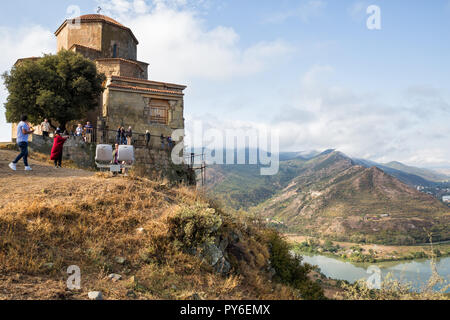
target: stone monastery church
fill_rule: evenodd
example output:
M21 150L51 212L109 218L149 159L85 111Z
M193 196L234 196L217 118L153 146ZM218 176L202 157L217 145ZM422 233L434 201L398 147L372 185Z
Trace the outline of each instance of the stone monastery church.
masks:
M96 143L109 143L115 140L116 130L120 125L127 129L130 125L134 132L145 133L148 129L153 136L170 136L175 129L184 129L184 91L187 86L148 80L148 63L137 60L137 47L139 43L132 30L109 17L97 14L88 14L72 20L66 20L55 32L57 39L57 51L64 49L79 53L95 62L99 72L105 74L107 79L104 85L105 90L101 98L98 109L88 115L88 119L95 127L105 129L97 132ZM35 58L18 59L17 63L21 61Z

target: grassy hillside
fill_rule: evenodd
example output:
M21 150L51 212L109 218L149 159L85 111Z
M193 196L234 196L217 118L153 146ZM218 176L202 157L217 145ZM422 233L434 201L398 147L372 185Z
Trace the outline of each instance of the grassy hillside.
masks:
M264 227L251 217L230 215L211 203L194 189L186 187L170 187L164 183L135 177L123 178L68 169L55 170L33 160L34 171L30 173L7 171L4 165L10 156L1 154L0 191L9 196L0 198L0 299L87 299L88 291L101 291L106 299L280 299L323 298L322 289L306 276L313 270L310 266L302 266L289 253L289 245L274 232ZM82 281L81 290L66 289L67 268L72 265L80 266ZM118 282L109 278L111 274L121 275Z
M246 210L265 201L287 186L293 179L306 171L319 169L314 167L315 163L319 163L321 158L330 154L331 150L310 159L299 157L281 162L278 174L273 176L261 176L259 165L217 165L208 167L207 174L207 185L208 193L210 194L228 208L237 210L241 209ZM346 160L338 165L349 166L353 163L349 158L341 157ZM328 161L332 162L335 160L332 156Z

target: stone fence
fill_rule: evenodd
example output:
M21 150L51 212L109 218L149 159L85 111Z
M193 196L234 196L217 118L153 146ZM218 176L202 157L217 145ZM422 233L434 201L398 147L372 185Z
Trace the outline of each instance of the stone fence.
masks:
M63 154L63 160L72 160L75 164L81 168L95 168L95 156L96 148L95 144L89 144L85 143L83 139L79 137L70 137L64 145ZM33 135L31 140L29 144L31 150L36 151L41 153L50 155L53 144L53 138L45 138L40 135Z
M166 149L139 147L135 149L135 164L134 169L139 176L144 176L156 179L166 178L170 181L175 182L183 182L189 184L196 184L195 172L186 165L174 165L171 159L171 152ZM95 162L96 144L92 143L87 143L80 137L70 137L64 145L63 160L72 160L79 168L96 168ZM33 135L29 145L31 150L50 155L53 143L53 138L45 138L40 135Z

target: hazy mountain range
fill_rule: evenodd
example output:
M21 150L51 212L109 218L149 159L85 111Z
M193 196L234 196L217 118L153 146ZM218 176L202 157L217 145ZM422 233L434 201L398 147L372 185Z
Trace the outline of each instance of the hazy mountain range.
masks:
M280 172L274 176L261 176L258 165L231 165L213 166L208 169L207 182L209 193L220 199L225 205L237 209L250 210L275 223L288 231L343 240L403 244L427 242L428 232L433 232L435 240L450 239L449 221L450 217L450 208L431 195L418 191L416 186L433 187L440 185L449 180L448 176L429 170L407 166L397 162L381 164L361 159L353 159L336 150L328 150L322 153L314 152L280 153Z

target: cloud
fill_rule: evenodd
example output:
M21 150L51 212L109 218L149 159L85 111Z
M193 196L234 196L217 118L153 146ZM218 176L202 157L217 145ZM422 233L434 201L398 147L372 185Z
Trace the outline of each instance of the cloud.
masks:
M384 162L396 160L412 165L428 167L450 165L450 148L448 120L450 116L450 101L442 90L422 85L418 85L406 88L393 97L387 97L379 92L357 92L351 88L335 84L340 71L328 65L315 65L302 75L297 85L290 89L298 94L290 98L282 97L273 105L274 115L261 121L250 118L235 118L219 117L211 113L201 114L191 114L187 116L187 130L189 134L195 134L196 121L201 121L204 130L214 128L223 133L228 129L234 132L240 129L248 130L266 127L279 133L281 151L320 150L331 148L339 150L350 156Z
M0 27L0 48L2 48L2 55L0 55L0 75L11 69L16 60L20 58L35 56L40 56L44 53L54 52L56 49L56 41L52 32L38 25L34 25L32 26L24 26L20 28L14 28ZM0 81L0 141L10 141L11 128L8 123L7 125L4 113L5 111L3 106L6 101L7 93L2 81Z
M172 81L186 81L195 78L219 80L256 74L269 68L294 50L289 44L280 39L258 42L244 48L240 43L240 37L233 28L225 26L207 27L193 4L182 1L154 1L150 3L139 1L132 2L123 0L112 0L110 1L101 1L101 5L112 17L120 17L119 21L132 29L137 38L141 40L138 50L139 59L150 62L150 76L161 80ZM201 0L193 3L205 4ZM116 8L115 2L120 3Z
M347 8L348 13L352 19L359 22L361 21L367 16L366 12L367 8L372 4L368 1L357 1L353 3Z
M376 92L356 93L350 88L335 85L333 79L335 71L331 66L313 66L301 79L297 97L290 104L290 109L282 108L280 112L274 119L275 128L279 128L282 149L294 151L309 149L318 149L335 148L350 155L380 161L388 161L397 160L416 165L428 165L449 164L450 154L449 128L447 124L450 117L450 102L440 90L424 86L412 86L391 100Z
M300 21L304 23L308 23L311 19L316 17L320 15L326 7L326 2L319 0L312 0L303 2L296 8L292 10L284 12L274 14L267 18L264 22L271 23L280 23L292 18L296 18L300 20Z

